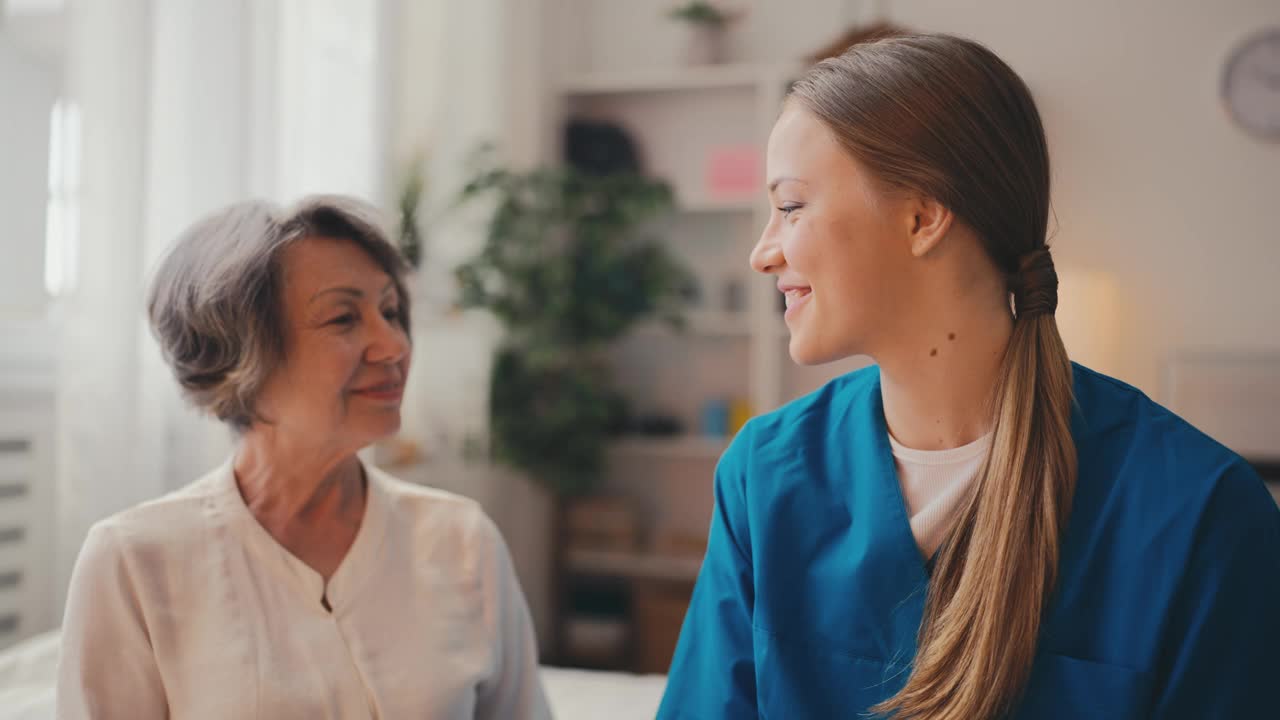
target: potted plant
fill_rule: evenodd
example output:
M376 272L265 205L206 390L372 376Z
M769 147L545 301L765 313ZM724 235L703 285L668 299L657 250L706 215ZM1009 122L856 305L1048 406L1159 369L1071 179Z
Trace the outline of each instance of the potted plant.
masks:
M486 164L463 189L462 201L488 200L494 205L484 244L478 255L456 269L461 308L487 308L502 323L505 335L494 360L490 386L491 452L495 458L523 470L558 497L587 492L601 472L607 438L625 416L625 406L613 383L605 355L608 347L641 320L659 318L680 325L680 290L689 283L690 273L644 230L647 222L668 211L674 205L668 184L629 173L590 177L567 167L517 171Z
M674 200L669 185L625 171L588 175L577 169L550 167L520 172L496 166L488 152L482 154L479 167L460 195L463 202L482 202L492 211L482 249L456 270L459 307L488 309L500 322L505 332L494 359L490 380L490 451L493 458L527 474L550 494L551 578L552 654L564 648L564 607L570 606L568 585L563 582L568 550L567 509L571 498L590 492L603 471L606 444L627 413L611 377L605 350L642 319L661 318L680 326L681 291L693 276L644 231L649 221L669 211Z
M682 22L687 32L685 43L685 61L692 65L712 64L723 62L725 58L725 36L728 25L734 18L734 14L706 0L692 0L672 8L668 13L669 18Z

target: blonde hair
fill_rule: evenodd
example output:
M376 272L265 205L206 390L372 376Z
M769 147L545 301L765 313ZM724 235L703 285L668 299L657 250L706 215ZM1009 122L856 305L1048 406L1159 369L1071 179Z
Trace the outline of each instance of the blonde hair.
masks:
M147 308L151 329L188 401L242 432L257 420L256 399L268 375L285 360L284 320L281 292L281 251L290 244L309 235L348 239L369 254L392 278L399 297L399 321L409 333L409 301L403 278L407 265L382 228L377 210L361 200L337 195L309 196L285 212L264 201L246 201L224 208L195 223L180 236L159 263L148 292Z
M840 56L820 62L793 86L787 102L799 103L831 128L842 145L887 188L918 192L940 201L977 232L995 265L1006 274L1015 309L1015 321L991 404L995 436L988 456L935 563L913 668L902 690L871 710L901 719L988 720L1004 716L1016 706L1029 680L1044 610L1056 583L1061 538L1076 480L1077 460L1070 428L1072 370L1055 323L1057 280L1045 239L1049 209L1049 159L1042 124L1027 86L1003 61L979 43L947 35L911 35L855 45Z

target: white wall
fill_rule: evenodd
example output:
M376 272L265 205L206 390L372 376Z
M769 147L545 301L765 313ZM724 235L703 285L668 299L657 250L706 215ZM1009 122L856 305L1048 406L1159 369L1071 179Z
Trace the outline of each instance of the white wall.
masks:
M40 317L49 299L44 287L45 219L48 191L48 148L50 113L61 84L57 70L16 46L9 36L11 30L0 34L0 105L3 109L3 125L0 129L0 215L5 220L0 243L0 319Z
M1247 34L1280 22L1280 4L1272 0L1141 0L1119 3L1106 0L893 0L874 2L743 0L733 4L750 10L730 36L733 59L748 61L782 60L805 54L825 44L851 21L872 16L876 5L886 9L890 20L912 29L958 33L984 42L1009 62L1028 82L1044 115L1054 166L1055 253L1060 266L1107 274L1116 302L1115 345L1100 368L1158 396L1162 363L1183 349L1249 351L1280 348L1280 296L1273 277L1280 271L1280 236L1272 209L1280 195L1280 144L1253 140L1230 124L1218 98L1218 82L1228 51ZM561 61L580 70L676 63L681 36L663 16L666 0L565 0L577 25L566 24Z

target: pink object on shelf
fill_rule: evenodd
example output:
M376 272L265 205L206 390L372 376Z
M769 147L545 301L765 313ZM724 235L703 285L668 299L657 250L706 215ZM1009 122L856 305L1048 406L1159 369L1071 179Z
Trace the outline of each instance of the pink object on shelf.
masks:
M714 146L707 151L705 179L707 197L711 199L743 199L757 196L762 191L761 164L760 150L755 144Z

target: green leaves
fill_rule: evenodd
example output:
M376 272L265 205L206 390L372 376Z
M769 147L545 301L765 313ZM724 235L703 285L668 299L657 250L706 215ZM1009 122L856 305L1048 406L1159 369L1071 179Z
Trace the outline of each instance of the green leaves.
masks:
M692 0L669 11L669 16L674 19L686 21L694 24L723 25L731 19L728 14L706 0Z
M421 157L415 157L401 185L398 201L397 239L399 248L406 261L414 268L420 267L423 257L423 234L418 219L418 209L425 186Z
M523 469L557 493L572 494L588 490L598 478L603 465L606 434L618 411L618 399L611 386L606 368L602 364L584 362L565 356L538 355L507 347L500 350L494 364L491 389L491 409L493 450L497 458Z
M496 456L529 472L558 493L585 490L597 476L602 462L606 431L625 410L601 359L604 349L640 321L655 316L679 322L679 291L692 276L655 238L644 235L646 225L671 210L674 196L666 183L634 175L586 176L567 168L543 168L518 173L488 163L464 187L459 202L486 200L494 205L482 251L456 270L461 307L488 309L502 322L508 334L495 362L491 398L493 448Z
M570 346L593 346L615 340L637 321L656 314L671 314L677 290L690 276L654 238L645 238L640 231L644 224L670 210L674 201L666 183L635 176L586 177L566 169L540 169L521 174L494 168L480 172L463 190L464 202L484 197L496 201L482 252L455 271L460 288L459 303L465 308L487 308L505 325L515 345L548 344Z

